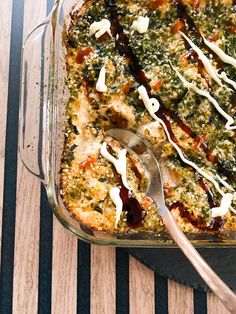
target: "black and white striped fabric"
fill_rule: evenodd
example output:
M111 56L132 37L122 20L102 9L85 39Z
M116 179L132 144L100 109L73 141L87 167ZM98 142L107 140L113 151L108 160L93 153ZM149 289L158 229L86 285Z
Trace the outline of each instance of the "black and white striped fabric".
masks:
M130 258L126 250L120 249L111 249L110 253L104 253L106 249L101 249L96 253L94 247L73 238L72 243L73 258L69 246L65 243L62 250L59 244L63 242L64 232L61 226L57 226L49 207L45 190L35 181L29 181L30 175L25 174L18 152L18 127L20 75L21 47L29 27L39 15L48 14L53 6L53 0L1 0L0 9L0 26L3 26L3 16L9 15L11 28L10 37L5 39L4 28L0 28L0 49L8 40L10 47L10 57L6 79L2 75L1 80L8 80L7 108L5 120L0 127L6 129L5 138L1 138L3 150L1 163L3 167L2 189L0 193L3 193L0 224L2 232L1 245L0 302L0 314L18 313L29 314L37 313L41 314L54 313L58 314L77 313L83 314L92 313L131 313L156 314L175 313L193 313L197 314L212 313L227 313L215 300L210 302L217 304L215 311L207 307L207 294L180 286L176 287L165 278L136 265L134 259ZM74 290L57 292L55 298L55 291L58 285L63 287L60 281L65 282L74 279ZM63 273L63 263L60 264L60 252L63 261L76 260L73 266L74 272ZM104 266L113 269L112 276L106 274L106 282L99 282L100 272L104 271ZM24 215L34 210L34 201L37 197L39 202L38 208L32 218L29 214L29 220ZM62 241L55 242L55 236L62 233ZM114 265L106 265L105 261L110 258L109 254L113 255L109 261ZM0 59L8 60L8 55L0 55ZM95 300L102 293L104 300ZM0 77L3 64L0 60ZM69 306L58 308L62 303ZM24 266L22 258L28 261ZM99 292L104 287L108 290ZM53 274L55 266L57 275ZM30 13L26 10L30 6ZM26 12L28 17L24 19ZM97 270L93 272L95 266ZM103 304L107 302L108 306Z

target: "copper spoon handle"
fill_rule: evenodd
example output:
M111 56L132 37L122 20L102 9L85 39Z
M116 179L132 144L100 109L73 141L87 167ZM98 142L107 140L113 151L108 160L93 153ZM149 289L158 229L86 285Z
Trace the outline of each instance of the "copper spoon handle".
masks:
M166 228L169 232L173 239L191 263L202 278L222 302L229 311L234 314L236 313L236 296L233 292L219 277L211 268L205 261L193 246L178 226L175 220L170 212L167 208L162 208L161 215Z

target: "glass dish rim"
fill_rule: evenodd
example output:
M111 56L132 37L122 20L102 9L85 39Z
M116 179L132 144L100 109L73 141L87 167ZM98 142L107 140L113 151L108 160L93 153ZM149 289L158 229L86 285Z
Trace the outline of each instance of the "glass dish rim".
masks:
M48 157L46 161L46 168L48 180L43 182L45 187L50 205L54 214L62 225L76 236L85 241L94 244L122 247L163 248L176 248L176 245L170 240L162 242L157 239L151 240L140 239L140 240L130 238L118 239L117 238L113 239L100 238L88 234L81 230L76 229L66 218L61 212L61 206L58 201L58 198L56 184L55 147L55 110L57 95L57 89L54 87L58 78L58 64L56 59L57 53L57 33L58 21L63 5L68 0L56 0L52 11L43 23L39 25L36 29L41 26L49 27L51 31L50 44L51 48L50 53L51 69L48 83L49 87L49 92L48 103L49 109L48 126ZM236 240L228 238L229 239L221 239L217 241L213 239L204 240L194 239L195 236L205 234L209 235L209 233L205 232L203 233L196 233L191 241L196 247L207 248L236 248ZM128 237L129 234L123 235ZM104 232L99 233L104 235ZM210 238L213 236L210 233ZM79 2L84 2L83 0Z

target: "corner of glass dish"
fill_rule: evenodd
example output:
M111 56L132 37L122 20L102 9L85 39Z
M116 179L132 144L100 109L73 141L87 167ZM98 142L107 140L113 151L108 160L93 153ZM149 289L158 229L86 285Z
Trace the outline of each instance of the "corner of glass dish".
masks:
M174 248L175 246L173 242L166 233L159 234L152 232L135 232L124 234L112 233L108 233L92 230L88 228L73 218L65 206L60 195L60 170L61 160L64 143L64 134L66 119L65 110L67 102L69 98L69 94L65 84L66 70L64 57L66 52L63 42L63 34L66 28L69 24L69 14L72 8L75 10L82 5L84 1L66 0L57 0L51 13L48 18L31 33L26 41L23 51L22 62L22 69L20 129L20 148L23 161L28 169L41 180L46 189L50 205L55 215L61 224L79 238L87 242L95 244L125 247L163 247ZM222 247L236 247L236 232L226 232L216 235L204 232L202 233L188 234L188 237L196 247L202 247L211 248ZM39 82L36 89L32 86L32 81ZM35 100L33 108L31 105L31 99ZM31 147L34 147L33 152Z

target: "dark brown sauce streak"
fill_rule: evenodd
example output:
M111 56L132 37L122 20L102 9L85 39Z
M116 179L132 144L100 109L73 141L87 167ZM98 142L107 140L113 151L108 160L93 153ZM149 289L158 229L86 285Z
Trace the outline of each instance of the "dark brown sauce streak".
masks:
M185 26L185 31L188 31L186 30L191 29L195 34L198 39L201 39L203 45L203 41L202 36L198 28L192 18L189 16L186 5L181 1L183 0L177 0L176 2L176 6L177 16Z
M188 31L190 30L195 34L196 38L200 40L199 45L200 43L200 46L205 48L208 52L212 54L215 61L220 69L223 69L223 63L222 61L215 52L210 49L204 42L202 35L199 29L194 21L189 15L187 8L187 7L183 2L182 0L177 0L176 3L177 16L182 22L185 26L185 30L183 32L190 38L189 34L188 36ZM193 54L194 58L197 63L201 71L204 67L202 63L198 58L197 54ZM188 42L185 39L185 45L188 50L191 48Z
M223 229L224 221L225 220L221 217L218 217L212 220L209 226L205 224L207 223L205 221L202 217L191 214L188 210L184 205L184 204L178 201L170 205L170 211L174 209L178 209L181 217L185 219L195 227L199 229L204 231L217 232Z
M158 95L153 96L151 93L151 88L147 78L141 66L137 57L134 53L132 49L129 44L129 38L124 33L122 25L120 25L119 18L116 5L114 0L106 0L105 3L110 13L110 20L112 27L115 40L116 49L118 50L119 54L126 57L128 61L130 71L136 80L139 84L145 87L150 97L155 97L159 101L160 105L160 109L156 115L165 123L171 138L175 143L179 143L178 142L171 127L171 125L167 117L171 117L179 126L185 132L194 139L197 140L198 136L176 115L173 111L165 107L161 99ZM201 143L201 147L205 152L208 157L211 153L206 143ZM208 190L206 192L208 197L209 203L213 204L210 193ZM122 194L125 200L127 196L127 192L123 192ZM195 27L195 24L188 20L192 27ZM204 192L205 190L204 186L203 188Z
M113 35L116 40L115 43L117 51L118 49L119 54L126 57L129 63L129 68L132 74L135 78L137 82L145 87L148 93L150 98L154 97L159 101L160 105L160 110L156 114L166 125L172 140L177 144L178 142L171 127L170 123L167 118L168 116L172 118L182 130L195 140L197 140L198 136L195 132L180 119L175 112L165 107L164 103L158 95L153 96L151 93L151 88L149 83L141 66L137 57L134 53L132 49L129 44L129 38L124 34L123 27L120 25L116 5L114 0L109 0L105 2L108 9L109 9L111 22L113 31L114 31ZM206 155L209 161L212 153L208 146L206 142L203 141L200 146ZM176 100L176 103L179 103L185 95L185 92L181 97ZM187 21L194 27L194 22ZM118 39L116 38L118 34Z
M129 190L123 185L122 180L120 183L121 188L120 192L120 196L122 200L123 204L123 208L122 210L127 212L126 219L127 219L127 223L130 227L134 228L138 227L142 224L143 220L147 214L145 210L141 206L137 199L133 197Z
M159 101L160 105L160 109L157 114L158 117L163 120L165 117L165 122L168 121L166 117L170 117L178 124L180 128L190 136L195 139L197 138L197 135L177 116L175 112L165 107L161 99L158 95L153 96L151 93L151 88L147 78L141 66L137 57L134 53L132 49L129 44L129 38L124 32L123 28L120 24L116 6L115 2L111 0L109 1L105 1L106 5L109 10L110 14L110 19L114 33L113 34L115 41L116 49L118 50L119 54L126 57L128 61L130 71L138 83L146 88L150 98L153 97ZM170 123L167 123L168 130L171 135L172 133L172 139L174 142L178 142L170 126Z
M207 184L202 176L199 176L199 180L198 180L200 185L202 189L206 192L209 204L211 208L215 207L218 205L215 202L214 198L213 193L210 188L208 184Z
M217 205L214 199L213 193L211 190L210 186L207 184L202 176L199 176L199 182L202 189L206 192L208 200L208 202L211 208L219 206ZM218 216L220 217L213 218L207 230L212 231L222 230L223 229L225 220L224 219L222 216Z
M120 175L117 171L113 164L112 166L114 174L119 183L121 189L120 190L120 197L123 203L123 207L122 210L126 212L128 212L127 213L126 217L128 226L132 228L136 228L141 226L143 222L143 220L147 214L145 210L140 204L136 198L132 196L132 192L131 192L125 187L123 183ZM108 145L108 150L111 154L113 152L112 148Z
M189 15L188 12L187 7L183 2L182 0L176 0L176 3L177 17L184 23L185 27L184 33L189 37L188 31L191 30L200 41L201 46L203 46L208 52L212 54L215 61L220 69L223 70L224 66L224 64L217 54L210 49L204 42L202 35L197 26L193 20ZM212 160L212 152L208 147L206 141L202 142L200 146L204 151L206 154L208 160L216 164L218 171L223 173L230 180L232 175L231 172L226 169L223 168L219 160L215 157L214 156ZM197 58L199 60L196 60L197 54L193 54L194 57L198 65L201 69L204 66L198 62L202 62ZM190 49L191 48L187 41L185 40L186 49ZM231 104L234 105L234 98L236 94L235 92L232 97ZM236 5L236 0L234 0L232 5Z
M172 118L184 132L186 132L189 136L195 140L199 139L198 138L197 134L178 117L175 112L165 107L161 99L158 95L151 95L151 88L149 83L141 66L137 57L134 53L132 49L129 44L129 38L124 34L123 27L120 25L116 5L114 0L105 1L107 7L110 13L110 18L112 26L114 33L113 35L116 40L115 43L117 51L118 49L119 54L126 57L129 63L129 67L132 74L135 78L137 82L145 87L150 97L155 97L159 101L160 105L160 109L156 115L165 122L167 128L172 140L176 143L178 143L170 124L167 118L168 116ZM207 144L203 141L200 146L203 150L207 157L209 161L212 153ZM175 102L179 103L185 95L185 93ZM187 21L194 27L194 22Z

